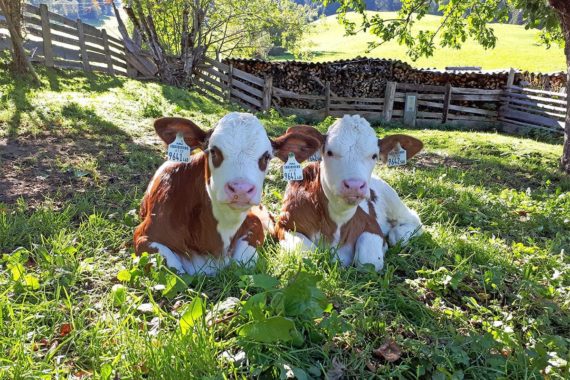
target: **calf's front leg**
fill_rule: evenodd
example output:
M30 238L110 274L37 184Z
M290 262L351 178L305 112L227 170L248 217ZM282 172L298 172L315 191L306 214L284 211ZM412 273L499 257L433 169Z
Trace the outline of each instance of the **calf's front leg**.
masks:
M386 242L380 235L364 232L358 238L355 245L355 251L354 262L357 267L361 267L365 264L372 264L377 272L383 268L384 262L384 255L388 248Z

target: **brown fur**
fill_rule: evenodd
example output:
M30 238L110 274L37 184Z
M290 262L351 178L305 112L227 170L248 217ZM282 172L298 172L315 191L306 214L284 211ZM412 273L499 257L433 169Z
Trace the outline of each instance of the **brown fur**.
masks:
M304 168L303 173L304 180L291 182L286 192L281 214L275 229L275 237L282 241L288 231L301 233L311 239L319 232L325 243L331 244L334 238L334 234L338 227L328 213L328 201L324 193L320 180L320 167L318 163L313 163ZM370 215L358 207L356 213L348 222L341 226L339 246L343 246L349 244L354 246L359 236L366 231L384 237L376 219L373 205L369 202Z
M165 168L159 177L155 178L151 189L145 193L141 206L141 217L142 221L135 230L134 236L135 250L137 254L144 252L155 252L156 250L149 247L150 243L156 242L164 245L179 254L191 255L195 254L202 255L210 254L216 257L223 256L223 243L221 237L217 231L217 222L212 212L211 202L204 183L209 179L208 156L204 153L199 153L187 164L183 163L173 164ZM262 225L258 217L250 213L232 239L230 247L234 248L236 241L243 237L253 246L257 246L263 243L264 238Z

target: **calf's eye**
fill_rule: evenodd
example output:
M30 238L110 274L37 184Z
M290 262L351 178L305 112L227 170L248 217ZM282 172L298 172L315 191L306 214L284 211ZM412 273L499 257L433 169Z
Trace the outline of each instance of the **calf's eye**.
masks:
M259 168L261 171L265 171L266 170L270 159L271 159L271 155L267 152L265 152L260 158L258 162Z
M378 154L374 154L372 157L373 160L377 160L378 158Z
M333 152L330 150L327 151L327 156L332 157L333 156Z

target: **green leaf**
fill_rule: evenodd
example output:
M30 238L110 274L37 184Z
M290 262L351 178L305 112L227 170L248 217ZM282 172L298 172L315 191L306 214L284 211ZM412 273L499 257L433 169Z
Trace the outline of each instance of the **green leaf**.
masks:
M253 319L257 320L261 320L265 319L264 309L266 305L267 293L263 292L250 297L244 304L242 309L242 313L248 313Z
M31 288L33 290L38 290L40 287L39 279L35 276L31 274L27 274L29 275L25 275L24 279L27 287Z
M324 294L316 285L320 278L319 276L310 274L306 272L300 272L283 291L284 300L283 301L286 316L303 316L309 318L316 318L322 314L329 304Z
M255 321L247 324L240 328L238 332L240 336L259 342L266 343L272 343L280 341L286 342L292 340L291 332L295 327L294 322L286 317L273 317L259 321Z
M204 313L205 306L203 300L199 297L195 297L192 301L187 307L180 320L180 328L183 335L184 335L200 320Z
M129 270L125 269L123 269L118 273L117 278L118 280L123 282L127 282L131 280L131 274Z
M116 284L112 287L111 292L114 307L115 306L121 306L126 300L126 289L123 285L119 284Z
M107 363L102 365L100 371L101 376L101 380L108 380L111 378L112 372L112 367L111 365Z
M165 282L165 288L162 292L162 295L167 298L170 299L187 289L188 285L177 276L172 274L167 274Z
M265 290L272 290L276 288L279 284L279 280L277 278L264 274L257 274L255 275L245 275L240 277L240 279L250 286L261 288Z
M20 263L10 263L6 266L10 269L12 276L13 281L18 281L25 271L24 266Z

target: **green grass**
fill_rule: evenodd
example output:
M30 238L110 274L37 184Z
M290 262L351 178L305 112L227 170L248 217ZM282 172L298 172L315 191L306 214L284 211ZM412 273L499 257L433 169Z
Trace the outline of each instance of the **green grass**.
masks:
M568 378L570 333L570 181L556 171L561 142L504 136L497 133L434 129L407 130L395 125L378 125L378 133L408 133L423 139L426 151L402 169L376 169L421 216L426 233L405 248L391 247L382 273L340 268L331 262L331 251L322 249L305 257L283 254L271 240L260 250L260 261L252 271L233 266L211 278L200 276L177 278L155 257L132 258L131 239L143 190L165 154L151 127L154 116L181 114L208 128L230 109L198 95L158 84L103 76L41 70L44 88L31 88L27 82L0 75L0 190L5 203L0 203L0 297L0 379L56 378L151 379L208 378L285 378L289 372L303 378ZM277 211L284 187L275 162L266 183L265 202ZM295 121L272 114L260 117L271 135L276 136ZM219 302L235 296L241 303L211 319L203 316ZM395 362L387 362L375 349L392 340L402 353ZM245 351L247 360L241 364L223 357ZM325 129L330 120L318 125Z
M498 39L496 47L492 49L486 50L472 40L468 40L460 50L438 47L432 57L422 58L412 63L406 54L407 48L399 45L396 41L389 41L367 54L368 43L379 39L367 32L361 32L353 36L345 36L345 28L338 23L335 15L317 20L314 24L314 28L303 43L307 46L304 50L312 55L311 60L316 61L325 61L343 59L351 59L357 56L361 56L398 59L409 62L416 67L438 68L442 69L448 66L480 66L485 70L515 68L538 72L565 71L565 61L563 49L556 44L549 49L538 43L538 30L527 30L522 26L502 24L496 24L492 26ZM436 30L440 21L440 16L429 15L417 23L418 30ZM396 12L380 12L384 18L389 19L396 17ZM353 21L358 21L358 16L354 14L348 16ZM293 57L284 55L276 59L289 59Z

